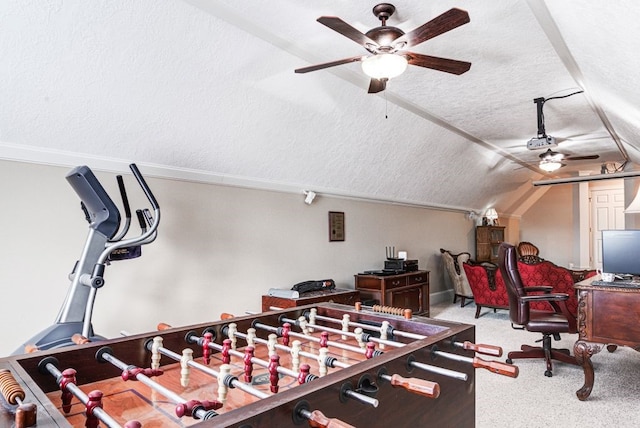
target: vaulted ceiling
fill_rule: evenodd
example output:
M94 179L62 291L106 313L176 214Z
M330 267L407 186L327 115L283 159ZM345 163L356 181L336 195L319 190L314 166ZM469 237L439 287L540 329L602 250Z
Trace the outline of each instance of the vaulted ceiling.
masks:
M467 73L456 75L410 65L404 74L389 81L386 91L368 95L369 82L358 61L305 74L294 74L294 69L368 53L362 46L316 21L319 16L336 16L363 33L381 24L371 11L377 2L334 0L319 1L125 0L96 1L70 0L31 1L7 0L0 2L0 159L23 158L71 153L89 158L119 159L181 171L276 187L421 205L477 210L494 204L501 212L518 214L523 201L537 197L531 180L610 171L640 163L640 79L636 79L640 46L640 3L629 1L608 2L592 0L394 1L396 11L386 23L407 32L455 7L469 12L470 22L411 48L414 52L473 63ZM599 155L599 159L572 161L550 175L536 167L542 150L528 150L525 142L538 135L535 98L549 99L544 105L545 131L560 143L553 150L574 156Z

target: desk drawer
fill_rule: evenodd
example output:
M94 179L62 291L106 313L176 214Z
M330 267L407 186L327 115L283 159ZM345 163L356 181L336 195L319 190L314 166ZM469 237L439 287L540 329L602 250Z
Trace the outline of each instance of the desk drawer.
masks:
M387 289L391 289L395 288L404 287L408 285L407 281L407 277L405 276L399 277L395 276L393 277L385 278L384 280L385 288Z
M426 272L421 272L423 273L418 273L407 276L407 281L409 286L410 285L424 283L428 283L428 273Z

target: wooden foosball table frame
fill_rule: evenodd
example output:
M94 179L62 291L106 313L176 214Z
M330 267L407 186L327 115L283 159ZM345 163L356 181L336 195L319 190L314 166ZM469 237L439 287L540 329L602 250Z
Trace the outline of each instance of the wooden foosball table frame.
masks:
M194 361L202 357L203 348L184 339L189 334L202 335L204 331L214 332L214 342L221 344L230 323L236 323L238 332L244 332L257 323L281 327L283 318L296 319L308 313L313 306L319 315L339 319L348 314L351 321L375 325L387 320L393 329L420 335L423 339L415 340L399 337L390 338L406 344L401 347L386 347L381 355L353 362L353 357L337 351L338 358L350 362L347 368L331 368L327 375L294 387L281 387L278 392L262 399L235 400L245 403L237 408L219 408L217 416L209 420L180 419L166 411L159 418L151 414L161 406L153 399L147 398L149 405L136 414L131 403L124 409L112 408L107 398L115 391L105 390L104 410L122 425L134 419L140 421L143 426L179 426L256 428L261 427L339 426L338 421L357 427L475 427L475 369L470 362L441 357L437 351L473 358L475 353L455 345L464 342L475 343L475 326L415 316L408 320L401 316L380 314L364 309L356 311L350 306L324 303L181 327L53 350L0 359L0 370L9 370L25 393L24 401L37 404L37 427L68 427L78 425L60 410L60 388L54 377L40 368L43 359L53 357L59 370L70 368L76 369L77 386L86 392L99 387L100 382L117 379L128 389L130 383L118 378L122 372L111 364L96 361L96 353L106 346L119 359L133 366L144 368L150 365L151 353L147 347L152 337L161 336L164 347L179 353L184 348L192 348ZM380 373L396 374L406 378L419 378L435 382L439 385L439 397L427 397L393 386ZM300 417L299 408L320 412L328 418L337 420L335 425L318 425ZM411 361L462 373L466 380L418 368ZM345 390L355 391L377 399L379 405L375 407L346 396ZM12 424L14 416L4 407L0 406L0 425ZM166 372L179 371L179 363L164 358L161 363ZM188 399L192 389L181 388L179 382L171 382L171 388ZM215 399L217 379L211 378L210 396ZM245 392L232 388L228 392L229 398ZM257 337L267 339L269 331L257 330ZM211 367L218 365L218 353L213 352ZM310 362L312 373L317 375L318 366ZM337 325L316 321L339 330ZM247 344L238 338L238 348ZM242 380L241 369L236 375ZM75 410L76 418L83 413ZM163 382L162 375L155 380Z

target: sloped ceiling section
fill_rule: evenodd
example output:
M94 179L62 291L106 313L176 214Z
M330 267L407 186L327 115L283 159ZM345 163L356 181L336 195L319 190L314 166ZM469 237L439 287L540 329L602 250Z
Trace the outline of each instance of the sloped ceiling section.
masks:
M626 159L628 168L640 160L638 146L640 131L640 84L635 77L638 66L640 6L635 2L503 0L497 1L395 1L396 12L387 23L408 31L456 6L469 12L471 22L412 48L416 52L471 62L471 70L459 76L413 66L389 83L385 92L367 95L368 81L357 62L305 74L294 74L296 68L367 53L361 46L315 21L322 15L338 16L362 32L380 24L371 11L376 2L270 0L266 2L199 0L34 1L4 0L0 7L0 158L20 158L16 153L70 153L91 158L118 159L210 176L242 178L247 183L269 183L287 188L445 208L480 211L491 205L503 211L516 211L519 202L535 194L530 182L545 177L535 164L541 152L527 150L526 141L537 135L535 97L559 97L583 90L580 94L548 101L544 107L546 131L562 142L555 150L577 156L599 154L597 161L571 161L552 176L620 167Z

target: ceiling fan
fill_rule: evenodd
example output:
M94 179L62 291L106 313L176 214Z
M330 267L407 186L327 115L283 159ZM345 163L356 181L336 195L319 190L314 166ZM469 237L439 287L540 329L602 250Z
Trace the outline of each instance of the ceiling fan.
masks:
M333 16L321 16L317 21L335 31L363 46L370 55L361 55L316 65L296 69L295 73L305 73L348 63L361 61L363 70L372 79L367 93L377 93L384 90L388 80L403 73L408 64L459 75L464 73L470 69L471 63L449 59L425 55L404 50L470 22L468 13L460 9L453 8L407 33L396 27L386 25L387 20L395 11L395 7L388 3L380 3L373 8L373 14L381 21L381 25L363 33L341 19Z
M599 155L572 156L557 152L547 149L545 152L539 155L540 160L539 167L547 172L551 172L556 170L562 167L567 165L562 162L564 161L593 160L599 158Z

